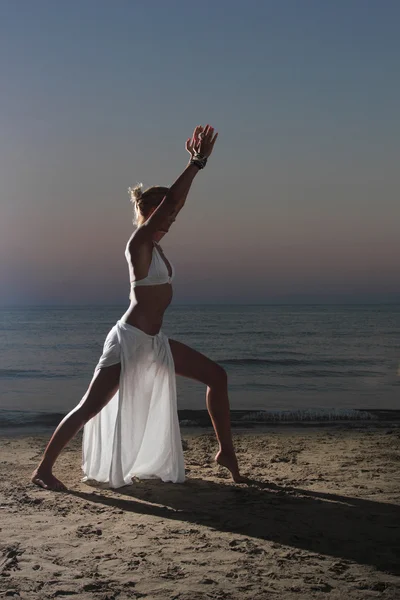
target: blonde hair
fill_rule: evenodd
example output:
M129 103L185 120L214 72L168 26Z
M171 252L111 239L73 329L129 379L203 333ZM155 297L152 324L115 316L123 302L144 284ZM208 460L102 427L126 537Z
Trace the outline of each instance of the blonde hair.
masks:
M130 199L133 206L134 212L133 224L138 226L141 221L148 216L151 208L158 206L169 189L168 187L160 186L152 186L143 191L143 183L138 183L133 187L127 188L130 195Z

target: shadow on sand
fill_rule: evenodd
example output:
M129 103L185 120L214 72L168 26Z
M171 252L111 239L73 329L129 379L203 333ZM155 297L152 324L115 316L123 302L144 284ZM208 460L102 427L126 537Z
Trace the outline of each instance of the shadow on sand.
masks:
M400 509L395 505L291 487L283 487L250 479L247 485L236 485L192 478L181 484L163 483L158 480L142 480L117 490L107 490L107 495L103 495L101 484L91 484L97 491L89 493L71 490L67 493L88 501L114 507L121 510L150 515L209 527L219 531L237 533L257 539L270 541L315 553L352 561L400 576Z

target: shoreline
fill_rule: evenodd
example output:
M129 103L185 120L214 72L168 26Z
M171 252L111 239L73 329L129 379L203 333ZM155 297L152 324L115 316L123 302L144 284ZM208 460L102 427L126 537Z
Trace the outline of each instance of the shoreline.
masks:
M231 410L231 423L232 431L236 433L244 433L253 431L261 433L268 431L281 430L345 429L373 429L396 428L400 427L400 410L392 409L355 409L351 411L324 411L320 410L304 411L265 411L249 410ZM0 438L23 437L41 435L46 436L50 435L64 417L66 413L40 411L16 411L0 409ZM211 420L206 409L197 410L187 409L180 409L178 415L181 432L189 433L213 431Z

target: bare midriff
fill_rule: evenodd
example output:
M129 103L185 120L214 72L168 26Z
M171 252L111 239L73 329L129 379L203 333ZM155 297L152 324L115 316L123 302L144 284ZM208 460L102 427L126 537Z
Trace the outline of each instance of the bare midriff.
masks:
M131 302L128 309L121 318L122 321L140 329L150 335L155 335L160 331L162 324L165 311L171 302L173 294L172 284L168 283L153 285L131 287Z

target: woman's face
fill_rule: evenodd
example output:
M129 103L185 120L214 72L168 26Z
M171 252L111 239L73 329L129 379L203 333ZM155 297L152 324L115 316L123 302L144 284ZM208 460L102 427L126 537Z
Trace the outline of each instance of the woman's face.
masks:
M172 209L161 228L159 229L157 233L162 233L163 235L168 232L171 226L176 219L176 210ZM152 208L149 214L149 216L156 210L156 206Z

